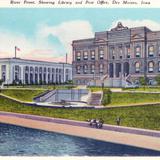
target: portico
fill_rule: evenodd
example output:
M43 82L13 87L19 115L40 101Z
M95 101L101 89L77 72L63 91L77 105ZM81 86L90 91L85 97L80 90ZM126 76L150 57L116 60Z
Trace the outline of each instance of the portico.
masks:
M71 64L63 63L48 62L42 61L29 60L17 58L1 58L0 61L0 79L2 79L3 80L5 84L19 83L24 84L45 84L60 83L64 83L70 80L72 80L72 66Z

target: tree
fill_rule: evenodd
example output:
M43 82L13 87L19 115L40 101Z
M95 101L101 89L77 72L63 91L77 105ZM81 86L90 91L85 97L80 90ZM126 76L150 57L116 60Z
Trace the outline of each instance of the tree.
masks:
M144 88L144 90L145 90L148 80L147 76L146 78L144 77L140 77L139 82L140 82L140 86L141 84Z
M139 80L140 84L144 86L147 85L147 81L145 77L140 77Z
M0 79L0 85L2 85L3 81L4 80Z
M159 75L155 77L155 79L158 85L160 85L160 75Z

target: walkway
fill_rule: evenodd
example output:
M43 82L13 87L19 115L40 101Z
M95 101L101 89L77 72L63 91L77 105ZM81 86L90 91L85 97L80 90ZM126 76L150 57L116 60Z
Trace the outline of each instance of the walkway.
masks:
M3 123L15 124L16 125L32 128L55 132L71 135L83 137L95 139L110 142L124 144L139 147L151 149L160 151L160 131L156 131L143 129L124 127L120 126L108 125L104 125L103 129L101 129L91 128L87 122L76 121L72 120L63 119L38 116L22 114L13 113L5 112L0 112L0 122Z

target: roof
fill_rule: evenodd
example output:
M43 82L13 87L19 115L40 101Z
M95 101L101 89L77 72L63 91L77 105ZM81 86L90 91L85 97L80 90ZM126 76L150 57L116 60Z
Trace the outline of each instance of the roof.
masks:
M0 58L0 61L18 61L31 62L45 63L58 64L63 64L72 65L68 63L57 62L43 61L38 60L24 59L18 58L12 57L14 58Z

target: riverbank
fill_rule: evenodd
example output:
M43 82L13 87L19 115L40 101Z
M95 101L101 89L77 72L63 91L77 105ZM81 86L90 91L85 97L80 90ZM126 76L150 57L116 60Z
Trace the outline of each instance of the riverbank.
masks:
M87 122L76 121L63 119L46 117L40 116L29 115L13 113L4 112L0 112L0 122L3 123L12 124L25 127L39 129L47 131L61 133L69 135L82 137L105 141L108 142L123 144L138 147L160 151L160 132L158 131L139 129L134 128L124 127L109 125L104 125L103 129L98 129L89 127Z

